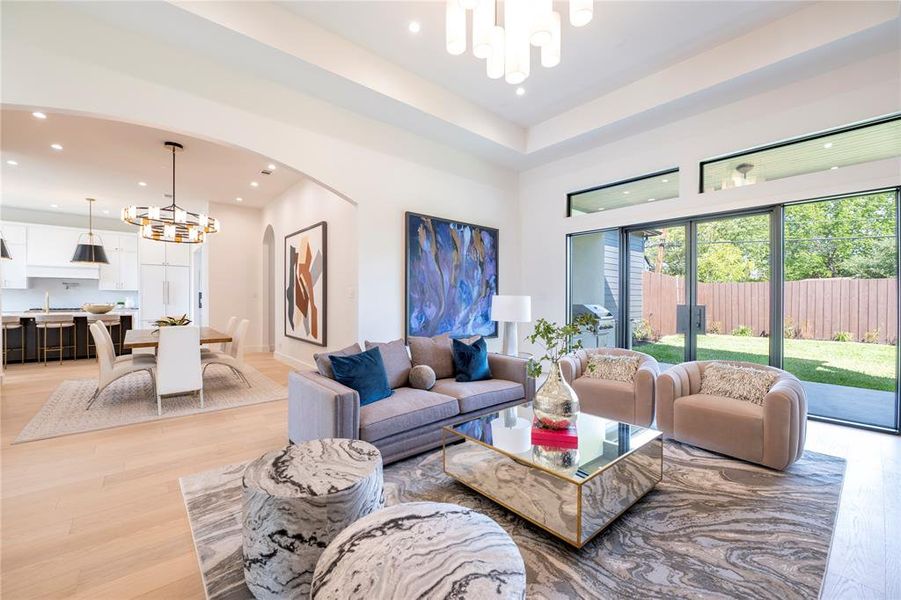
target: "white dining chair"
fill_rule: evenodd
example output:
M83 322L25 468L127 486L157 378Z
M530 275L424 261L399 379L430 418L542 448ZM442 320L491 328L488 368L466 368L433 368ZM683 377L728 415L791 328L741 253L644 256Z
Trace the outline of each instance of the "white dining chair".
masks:
M229 337L233 337L238 323L238 316L231 316L228 321L225 330L226 335ZM229 352L230 348L230 342L218 343L218 350L214 350L206 347L202 347L202 351L203 355L216 351L223 352Z
M153 395L156 396L155 381L153 370L156 361L143 359L136 361L127 356L116 357L113 344L103 325L99 322L95 322L90 325L90 332L94 340L99 368L98 385L86 408L89 410L105 388L115 381L130 374L145 371L150 375L151 382L154 386Z
M149 354L143 353L136 353L134 348L131 355L123 355L115 356L115 363L132 361L135 364L148 364L152 366L156 366L156 358L155 351ZM103 321L97 320L90 325L96 324L99 326L98 331L102 332L110 346L115 347L115 342Z
M156 386L158 409L158 414L161 415L162 395L190 393L199 393L201 409L204 405L203 384L201 367L200 332L199 327L183 326L160 327L159 334L156 374Z
M215 364L223 365L231 369L233 373L237 376L249 387L252 387L245 374L244 353L245 343L250 322L248 319L243 319L237 326L232 336L232 341L228 346L228 352L214 352L206 353L202 356L203 370L204 374L209 366Z

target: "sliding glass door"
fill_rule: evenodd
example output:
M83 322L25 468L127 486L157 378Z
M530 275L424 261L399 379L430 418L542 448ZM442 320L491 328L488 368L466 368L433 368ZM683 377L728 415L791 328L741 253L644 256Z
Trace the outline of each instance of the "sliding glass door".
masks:
M896 380L898 313L897 274L898 269L896 200L894 191L789 205L784 208L784 218L783 367L800 378L807 392L810 414L844 421L894 429L896 421Z

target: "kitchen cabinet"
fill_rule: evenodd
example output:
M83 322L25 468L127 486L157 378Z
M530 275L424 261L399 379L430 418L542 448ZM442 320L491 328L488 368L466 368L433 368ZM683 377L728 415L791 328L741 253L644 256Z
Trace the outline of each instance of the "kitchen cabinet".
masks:
M140 243L140 261L142 265L152 264L157 265L186 266L190 266L191 254L191 245L187 244L149 240L141 238Z
M136 235L108 233L102 233L103 244L110 264L100 265L98 289L103 290L137 290L139 286L139 270Z
M164 316L178 316L191 313L190 306L191 295L190 290L191 269L187 266L142 264L140 268L141 289L140 296L141 315L145 326L151 326L152 322Z
M3 260L0 264L0 288L5 289L26 289L28 285L26 272L27 238L27 231L25 225L4 224L0 230L9 252L11 259Z
M46 277L99 279L99 270L97 266L80 264L73 264L71 260L81 234L86 233L86 229L34 224L27 224L26 257L26 276L31 277Z

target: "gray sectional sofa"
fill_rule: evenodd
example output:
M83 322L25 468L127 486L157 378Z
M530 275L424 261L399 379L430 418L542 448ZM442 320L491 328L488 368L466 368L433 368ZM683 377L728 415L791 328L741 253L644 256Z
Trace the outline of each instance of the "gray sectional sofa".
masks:
M448 368L451 355L451 341L446 335L433 338L410 338L410 354L401 340L384 344L366 343L367 347L380 346L394 394L389 397L361 407L358 393L327 376L332 371L326 363L328 355L317 355L318 370L296 371L289 375L289 437L292 442L334 437L365 440L380 449L385 464L442 446L442 427L464 421L530 400L534 392L534 381L527 375L525 359L490 353L488 360L493 379L473 382L456 382ZM421 364L429 365L436 374L436 383L429 389L416 389L406 384L410 368ZM353 346L336 353L349 354L359 347Z

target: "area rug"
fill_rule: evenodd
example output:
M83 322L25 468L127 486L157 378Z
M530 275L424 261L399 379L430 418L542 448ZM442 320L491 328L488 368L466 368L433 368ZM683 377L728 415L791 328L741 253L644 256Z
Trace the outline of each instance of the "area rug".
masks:
M809 451L786 472L777 472L673 442L665 443L665 476L658 486L604 532L579 550L573 549L443 474L441 450L391 465L384 472L387 504L423 500L456 503L489 515L514 537L527 566L527 598L727 598L788 599L818 598L824 577L845 469L845 460ZM252 598L243 581L241 523L241 476L245 465L239 463L180 479L207 597L211 600L248 600Z
M107 387L90 409L86 409L96 388L96 379L64 380L13 442L19 443L175 417L239 407L287 398L287 388L277 384L252 367L246 367L246 376L250 384L249 388L226 367L214 365L207 369L204 378L204 408L200 409L199 398L190 394L164 397L162 401L162 416L157 415L157 403L148 373L130 374Z

